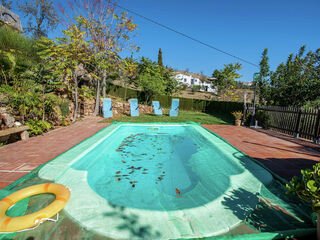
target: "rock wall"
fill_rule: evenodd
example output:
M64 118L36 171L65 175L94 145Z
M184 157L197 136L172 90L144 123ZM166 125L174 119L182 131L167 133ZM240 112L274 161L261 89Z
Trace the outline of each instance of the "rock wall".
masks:
M0 130L3 129L1 130L14 127L15 122L15 118L10 114L8 112L6 108L5 107L1 107L0 110Z
M113 102L112 105L113 113L115 116L123 114L128 115L130 115L130 104L128 103L117 102ZM145 105L139 104L139 110L140 114L151 113L153 112L152 106Z
M130 115L130 103L118 102L113 101L112 104L113 114L114 116L121 115ZM96 103L90 102L85 102L81 104L80 111L81 116L92 116L94 112L95 104ZM152 106L145 105L139 104L139 110L140 114L151 113L153 112ZM73 107L71 107L70 112L74 113L73 112ZM102 109L102 107L103 103L101 101L100 105Z

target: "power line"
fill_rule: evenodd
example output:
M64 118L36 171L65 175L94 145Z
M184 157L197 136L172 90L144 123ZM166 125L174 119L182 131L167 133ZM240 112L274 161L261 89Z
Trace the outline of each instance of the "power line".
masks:
M240 57L236 56L232 54L222 50L211 45L195 38L188 35L170 27L151 19L140 14L136 12L121 6L117 4L116 6L124 10L142 18L146 20L164 28L168 30L178 34L189 39L201 44L205 46L215 50L219 52L234 58L251 65L257 67L259 67L259 65L253 63Z

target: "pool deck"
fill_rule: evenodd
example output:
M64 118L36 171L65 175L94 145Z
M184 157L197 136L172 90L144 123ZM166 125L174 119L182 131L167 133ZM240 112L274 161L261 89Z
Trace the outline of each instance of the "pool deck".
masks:
M227 125L202 125L215 132L224 138L236 147L250 156L258 160L275 173L288 180L293 176L300 174L300 169L310 167L316 162L320 162L320 146L300 139L295 139L287 135L281 134L271 131L262 130L258 131L243 127L238 127ZM40 165L54 158L108 125L110 123L98 123L103 119L99 117L88 117L67 127L59 128L49 132L41 136L33 137L27 140L17 142L0 147L0 189L23 176Z

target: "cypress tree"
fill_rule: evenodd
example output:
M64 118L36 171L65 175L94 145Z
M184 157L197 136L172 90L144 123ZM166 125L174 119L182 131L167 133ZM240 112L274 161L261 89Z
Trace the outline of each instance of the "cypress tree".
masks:
M158 66L162 68L165 67L163 65L162 56L162 52L161 48L159 48L158 57Z

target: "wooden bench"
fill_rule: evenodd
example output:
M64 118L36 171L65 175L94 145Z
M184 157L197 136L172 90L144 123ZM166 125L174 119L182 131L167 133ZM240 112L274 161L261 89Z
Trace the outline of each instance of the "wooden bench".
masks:
M0 142L4 142L8 140L10 137L12 135L20 133L20 136L21 140L25 140L29 138L29 134L27 130L29 130L29 127L27 126L19 126L21 127L17 127L9 128L4 130L0 130Z

